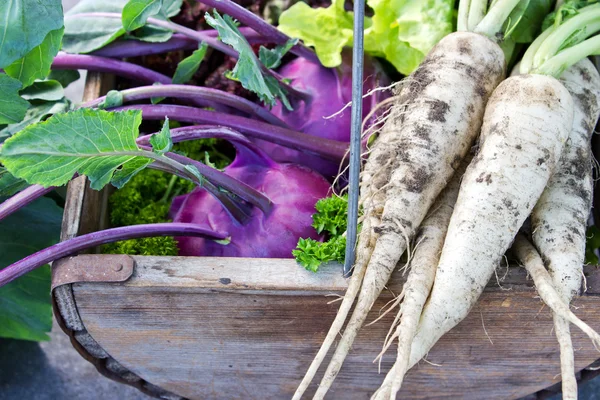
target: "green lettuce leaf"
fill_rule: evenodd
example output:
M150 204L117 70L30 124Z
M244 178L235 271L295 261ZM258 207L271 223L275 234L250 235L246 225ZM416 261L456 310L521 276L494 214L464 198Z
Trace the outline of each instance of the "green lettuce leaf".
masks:
M50 340L47 334L52 328L52 314L50 292L50 269L48 265L27 274L0 288L0 337L25 340L41 341ZM41 198L26 207L12 214L0 222L0 269L9 265L33 253L58 242L60 233L62 218L62 211L53 200L46 198Z
M344 11L344 0L334 0L329 8L312 8L304 2L298 2L280 15L278 29L289 36L303 40L305 45L314 47L318 58L325 67L335 67L340 65L342 61L341 53L343 48L352 44L353 36L353 13Z
M386 58L401 73L408 75L417 67L423 58L438 41L453 30L453 0L426 0L422 1L400 0L368 0L368 4L374 11L373 18L365 18L365 52L369 55ZM305 3L299 2L281 14L278 29L290 36L303 40L306 45L313 46L322 64L328 67L335 67L341 64L341 53L343 48L352 44L353 13L344 10L344 0L335 0L330 7L313 9Z

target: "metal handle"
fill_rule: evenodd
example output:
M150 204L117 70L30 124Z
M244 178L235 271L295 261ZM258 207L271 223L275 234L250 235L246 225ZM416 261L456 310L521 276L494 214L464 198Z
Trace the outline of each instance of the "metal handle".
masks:
M354 27L352 67L352 93L351 116L351 132L349 174L348 203L348 218L345 257L343 271L345 276L350 276L355 257L355 247L357 235L358 215L359 181L361 157L361 139L363 78L364 50L364 16L365 4L364 0L354 0Z

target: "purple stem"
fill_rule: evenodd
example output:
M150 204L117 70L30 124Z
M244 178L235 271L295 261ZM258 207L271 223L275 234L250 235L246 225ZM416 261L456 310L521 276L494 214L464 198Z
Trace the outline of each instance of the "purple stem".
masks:
M174 144L185 141L209 138L214 138L226 140L233 144L237 151L246 150L251 152L255 157L254 164L261 164L267 167L273 167L278 164L272 160L253 142L237 131L225 127L205 125L203 126L189 126L177 128L171 130L171 138ZM137 140L138 145L149 145L149 141L152 135L139 136Z
M170 152L165 154L167 157L184 165L192 165L197 168L201 175L205 177L207 181L215 185L215 189L218 191L218 187L222 188L234 194L244 200L258 207L261 211L267 215L270 213L273 204L269 198L260 192L244 183L220 171L210 167L200 162L175 153ZM141 144L139 147L145 150L152 151L151 146Z
M235 199L226 192L223 192L217 187L207 180L202 186L208 192L216 198L228 213L233 220L243 225L250 219L252 210L251 206ZM184 179L190 179L188 176L179 171L174 170L165 165L156 163L153 163L149 165L149 168L176 175Z
M290 38L265 21L248 10L230 0L198 0L198 1L234 18L276 44L285 44ZM318 58L314 52L301 44L296 44L290 51L300 57L302 57L314 63L320 64Z
M233 48L214 37L206 34L206 31L197 31L174 23L169 21L161 20L154 18L148 18L146 23L153 25L172 30L182 34L198 41L207 43L207 45L222 52L227 55L236 59L238 58L238 53ZM263 73L271 75L277 79L281 87L289 94L299 100L310 102L311 98L310 94L294 88L290 85L282 81L280 76L267 68L260 63ZM68 16L66 18L83 17L93 17L121 19L121 14L117 13L81 13ZM266 25L270 26L269 24L265 22ZM278 32L274 27L273 29Z
M141 110L144 119L161 120L167 117L176 121L200 124L221 125L235 129L251 137L264 140L294 149L319 156L323 158L338 162L344 159L348 147L348 143L318 137L247 118L212 111L208 111L192 107L158 104L160 105L133 105L114 108L111 111L134 109Z
M88 234L71 239L57 244L35 253L5 268L0 271L0 287L39 267L78 252L82 250L117 241L149 237L168 236L190 236L205 237L209 239L224 240L228 235L209 230L196 224L180 223L163 223L159 224L148 224L114 228Z
M96 56L87 55L71 54L59 52L53 61L51 69L81 69L98 72L102 72L114 74L119 76L148 84L152 84L156 82L164 84L171 84L171 78L151 70L128 62Z
M55 189L55 187L44 188L43 186L37 185L32 185L9 198L0 204L0 220L4 219L4 218L29 204L35 200L41 197Z
M167 42L152 43L135 40L121 40L113 42L100 49L93 51L92 55L114 58L136 57L141 56L159 54L172 51L185 50L194 50L198 48L198 41L182 34L175 33ZM240 27L240 31L250 44L261 44L266 43L269 41L248 27ZM215 30L205 30L205 34L211 37L217 37L219 33Z
M123 101L127 102L158 97L168 97L201 100L205 100L207 104L214 103L222 104L236 109L251 115L257 116L265 121L278 126L287 127L287 124L263 107L246 99L236 95L215 89L186 85L157 85L152 86L146 86L123 90L120 92L123 96ZM101 97L92 101L85 103L80 107L94 107L104 101L105 97Z

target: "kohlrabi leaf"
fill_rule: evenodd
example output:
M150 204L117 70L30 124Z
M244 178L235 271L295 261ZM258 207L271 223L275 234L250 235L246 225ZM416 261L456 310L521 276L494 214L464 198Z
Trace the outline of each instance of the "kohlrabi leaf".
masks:
M84 17L77 14L100 13L114 13L121 14L128 0L80 0L80 2L65 14L65 35L63 39L63 50L72 53L87 53L100 48L106 45L127 33L120 19L89 15ZM177 14L181 8L182 0L163 0L161 11L155 18L171 17ZM165 41L171 38L170 34L157 35L156 28L144 31L149 35L149 41L158 41L161 37ZM143 32L134 31L132 36L142 41L146 38Z
M173 35L173 31L166 29L149 25L145 25L124 38L137 40L145 42L156 43L164 42L170 39Z
M0 73L0 124L11 124L19 122L25 117L26 112L30 105L29 103L21 98L18 93L22 86L21 82L16 79L12 78L5 74Z
M104 100L98 104L98 109L104 109L118 107L122 105L124 100L123 95L120 91L116 90L110 90L106 95Z
M50 267L46 266L35 270L0 288L0 337L24 340L42 341L49 340L47 333L52 329L52 318L50 288ZM5 267L33 253L58 242L62 220L62 209L58 207L54 201L48 198L40 198L31 204L0 221L0 269Z
M24 88L32 84L35 80L46 78L50 72L51 65L54 58L60 49L64 28L50 31L41 44L37 46L26 55L5 68L6 74L22 82Z
M61 100L64 96L64 90L62 85L58 81L52 80L45 80L43 81L36 81L32 84L24 89L20 91L21 97L26 100L33 100L56 101Z
M4 139L13 135L29 125L40 121L49 115L61 113L68 111L70 108L70 102L64 98L54 102L42 102L39 104L32 105L27 111L23 120L18 123L12 124L1 130L0 131L0 143L2 143Z
M510 38L516 43L531 43L537 36L541 30L541 26L544 19L551 9L554 1L550 0L529 0L524 2L520 2L513 10L510 15L507 22L508 32L505 32L505 36Z
M5 68L14 62L24 57L44 40L50 31L60 29L63 25L63 13L61 0L2 0L0 4L0 69Z
M334 0L328 8L313 8L301 1L296 3L280 15L278 29L291 37L301 39L305 45L314 47L318 58L325 67L335 67L340 65L342 61L341 54L343 48L352 44L353 34L353 13L344 11L344 0Z
M161 10L162 4L162 0L129 0L122 10L122 21L123 27L128 33L145 25L148 18L157 15Z
M284 45L278 46L272 49L268 49L263 46L259 47L259 58L265 67L269 69L277 68L281 64L281 60L286 53L295 45L298 43L298 39L294 38L288 40Z
M205 14L205 19L208 24L218 31L219 37L222 42L231 46L239 53L239 58L233 70L226 77L239 81L243 87L257 94L260 99L267 104L273 106L276 102L276 98L280 97L284 103L288 103L286 97L285 91L280 87L276 79L271 76L264 74L260 61L256 56L252 48L246 39L240 32L234 20L228 15L221 16L215 10L213 16L208 13Z
M160 132L151 136L149 140L150 143L154 152L158 154L163 155L172 150L173 144L169 127L169 121L167 117L164 122Z
M5 169L4 167L0 166L0 198L5 197L11 196L29 186L26 182L18 178L16 178Z
M81 77L77 70L52 70L48 76L48 80L56 80L65 88L72 83L77 80Z
M203 60L206 53L208 47L206 43L202 42L197 50L195 50L192 54L181 61L178 65L172 79L172 83L177 84L183 84L188 82L197 71L200 65Z
M140 111L110 112L88 109L80 109L69 113L55 115L45 121L27 127L5 141L0 156L0 162L15 176L33 184L39 184L46 187L64 185L77 173L88 176L92 189L99 190L112 181L118 188L131 177L131 171L139 171L142 165L146 166L152 162L147 153L137 147L136 142L142 117ZM120 168L127 172L119 173Z
M65 29L63 41L63 50L70 53L86 53L100 48L110 43L125 33L121 20L114 18L108 18L97 16L80 16L77 14L100 13L121 13L124 6L128 0L82 0L65 14Z

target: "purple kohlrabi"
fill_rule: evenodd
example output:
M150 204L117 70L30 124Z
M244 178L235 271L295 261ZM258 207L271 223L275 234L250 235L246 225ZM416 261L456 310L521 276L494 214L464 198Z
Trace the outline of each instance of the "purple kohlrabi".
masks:
M295 110L291 112L286 110L279 101L270 112L285 122L293 129L314 136L346 142L350 142L351 122L351 109L346 105L351 101L352 93L351 70L351 55L350 51L344 51L342 64L336 68L327 68L302 58L297 58L286 64L278 70L278 74L291 81L291 86L308 93L311 99L306 103L298 100ZM272 159L281 162L290 162L309 166L330 179L338 173L339 165L315 156L308 156L295 150L263 141L257 141ZM389 82L374 60L366 58L364 76L363 93L367 93L374 89L384 86ZM363 99L363 119L367 116L379 102L389 95L387 91L378 91Z
M178 237L181 256L218 256L241 257L290 258L299 238L320 238L312 226L312 216L315 212L315 203L320 199L327 196L330 186L324 177L306 167L293 164L280 164L273 161L263 152L251 143L239 141L233 141L237 154L232 164L225 168L226 174L241 181L263 193L271 199L273 206L270 213L266 215L256 207L252 211L252 216L247 224L241 225L234 221L215 198L202 189L197 189L188 195L180 196L172 202L171 216L175 222L189 222L219 231L230 232L230 241L227 245L200 238Z

